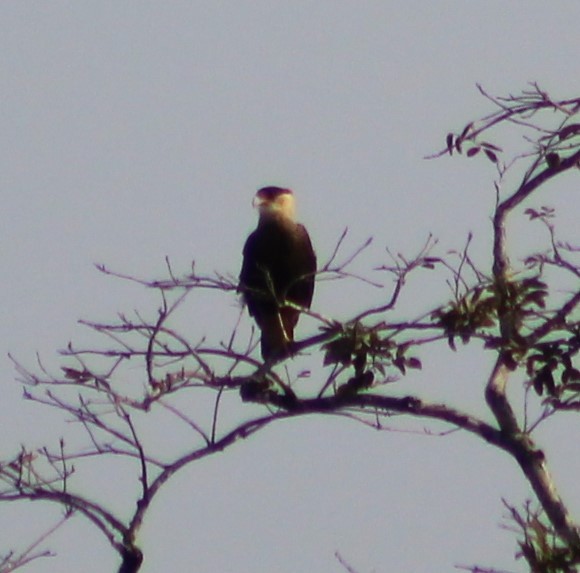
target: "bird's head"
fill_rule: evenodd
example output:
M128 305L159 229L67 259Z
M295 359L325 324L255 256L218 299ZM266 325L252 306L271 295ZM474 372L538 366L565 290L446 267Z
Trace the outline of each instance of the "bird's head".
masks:
M253 206L259 210L260 220L264 221L274 219L295 221L295 202L293 192L289 189L271 186L259 189L254 198L253 202Z

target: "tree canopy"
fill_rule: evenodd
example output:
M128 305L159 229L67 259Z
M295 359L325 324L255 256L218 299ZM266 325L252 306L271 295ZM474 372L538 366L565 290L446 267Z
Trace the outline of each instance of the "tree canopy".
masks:
M522 506L504 501L517 541L517 553L533 572L572 572L580 561L580 532L550 473L547 454L532 436L548 418L580 410L579 245L558 233L554 209L542 203L542 194L553 179L567 176L572 186L580 165L580 98L554 99L535 84L516 96L496 97L479 88L492 107L490 113L447 135L444 145L428 160L488 161L497 172L492 185L496 200L490 223L490 257L483 263L471 255L472 235L458 239L457 249L444 253L426 228L424 245L414 254L400 254L390 245L384 265L361 273L358 269L371 240L352 247L346 230L317 272L317 281L350 281L380 289L380 303L362 301L365 309L343 320L284 301L310 319L310 335L296 342L293 357L265 365L258 357L257 336L239 324L216 345L204 339L192 340L180 330L178 316L186 300L209 288L226 298L236 296L237 270L222 274L177 273L167 259L167 276L161 280L142 279L99 266L101 272L158 293L160 303L157 311L120 314L111 322L82 322L104 338L101 346L83 347L71 342L63 352L61 371L53 373L40 362L32 369L14 359L26 399L59 412L82 427L82 440L63 437L58 444L34 450L25 446L0 464L0 502L43 501L59 505L64 512L59 527L75 514L84 516L104 535L121 560L120 572L138 572L147 550L137 540L141 525L158 494L182 468L217 453L283 419L298 419L307 414L342 416L378 430L392 428L402 417L421 420L426 433L468 432L511 458L536 496ZM446 402L435 402L406 391L405 382L423 367L422 357L432 347L436 353L453 352L469 344L494 359L491 371L465 372L479 386L482 403L491 415L491 421ZM140 483L129 518L83 489L82 475L86 464L104 457L135 462ZM398 306L411 278L419 273L425 289L447 284L447 298L433 298L430 308L414 313ZM188 426L191 440L176 451L165 450L153 441L145 428L160 423ZM541 237L542 248L527 249L523 257L513 254L510 242L512 224L524 217ZM0 563L0 572L14 570L45 554L45 538L22 553L8 553ZM290 377L284 363L306 358L309 366ZM493 564L465 567L473 572L493 571ZM193 392L198 399L195 408L180 398ZM356 570L340 556L336 557L346 570ZM231 404L238 404L238 418L232 414ZM511 141L509 150L502 142L502 137Z

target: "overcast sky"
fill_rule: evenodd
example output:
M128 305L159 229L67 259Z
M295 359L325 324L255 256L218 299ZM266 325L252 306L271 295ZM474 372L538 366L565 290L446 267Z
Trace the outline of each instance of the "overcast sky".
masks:
M469 231L475 232L474 249L481 263L489 259L489 216L494 203L493 168L489 162L443 159L428 162L422 157L442 147L446 133L491 110L474 86L479 82L493 94L517 93L535 80L555 97L579 96L580 4L576 1L260 1L1 1L0 6L0 250L3 272L0 331L2 388L0 453L13 455L22 443L41 445L69 430L59 415L22 401L7 351L33 367L38 351L49 366L60 364L56 351L72 340L89 340L76 319L106 320L136 308L153 314L157 301L141 289L100 275L92 265L102 262L119 271L151 278L164 277L166 255L178 272L187 272L193 259L199 272L238 275L243 241L256 223L250 200L258 187L271 183L295 190L301 219L308 227L320 260L327 259L343 229L348 226L350 249L372 235L375 241L359 264L366 270L386 262L385 247L413 255L431 231L445 250L462 246ZM529 492L513 461L475 439L457 434L443 438L373 431L350 421L314 418L282 422L217 457L190 466L169 485L155 503L140 536L146 559L142 572L210 573L343 572L333 554L338 550L360 573L452 571L456 563L482 563L519 571L513 536L497 527L503 512L500 497L521 503ZM423 392L483 414L481 394L490 359L469 348L452 357L443 347L422 357L426 373L403 382L402 391ZM94 573L113 571L118 559L99 532L78 516L47 544L59 554L30 565L30 572L78 571ZM191 305L183 319L193 340L207 332L215 341L228 336L240 310L234 294L215 294ZM58 509L30 504L0 507L0 552L23 546L58 517ZM564 426L552 424L542 438L555 448L551 459L563 495L580 516L578 440L562 439ZM318 311L345 319L382 295L366 287L347 282L320 285L313 304ZM137 483L133 467L113 462L80 483L121 508ZM574 206L558 213L561 227L577 225L578 198L563 200L551 189L547 202ZM420 281L412 283L404 303L410 311L428 307L430 299ZM155 440L171 445L172 437L162 425L148 429ZM313 334L303 324L299 335Z

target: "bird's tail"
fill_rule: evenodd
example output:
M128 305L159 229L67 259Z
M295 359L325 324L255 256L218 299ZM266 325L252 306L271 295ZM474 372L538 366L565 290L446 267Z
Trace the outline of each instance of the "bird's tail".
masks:
M291 354L294 331L300 313L294 309L288 308L280 308L278 313L271 314L262 318L260 326L261 330L261 351L263 360L284 358Z

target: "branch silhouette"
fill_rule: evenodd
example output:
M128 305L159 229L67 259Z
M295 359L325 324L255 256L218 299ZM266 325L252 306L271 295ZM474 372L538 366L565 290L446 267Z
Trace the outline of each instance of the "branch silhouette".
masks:
M364 310L342 320L293 305L309 319L310 334L292 345L293 357L263 362L257 358L257 337L252 328L246 333L238 321L223 341L213 343L202 336L195 341L179 330L177 317L188 299L205 289L225 298L236 294L238 281L226 275L198 275L193 267L181 276L166 259L167 278L148 280L97 266L106 275L159 293L159 307L151 319L137 310L106 322L80 321L104 343L79 347L71 343L62 352L61 371L51 373L40 360L33 370L13 358L27 400L55 410L76 423L75 447L63 438L55 447L23 448L0 464L0 502L41 501L61 505L67 520L76 513L85 517L104 535L121 560L119 572L138 572L145 556L136 539L153 500L180 470L256 434L279 420L314 414L349 418L376 429L393 431L393 420L403 417L445 425L444 432L427 428L420 432L441 435L463 430L511 457L535 493L538 509L508 507L511 520L516 523L523 555L532 571L568 571L580 558L580 533L548 469L548 456L530 436L545 420L562 410L580 411L580 371L576 364L580 343L580 325L577 317L580 295L577 288L559 293L559 277L580 278L579 247L557 237L553 210L528 203L559 175L576 171L580 163L580 124L573 121L580 108L580 98L553 100L535 84L521 95L497 98L479 90L496 107L495 111L447 138L447 147L430 157L453 156L482 157L496 165L498 177L492 186L498 202L492 215L491 264L478 264L471 253L471 234L460 249L444 252L430 233L421 248L412 256L387 251L389 260L363 274L352 270L373 244L372 238L351 248L346 228L317 274L317 281L350 281L373 290ZM406 377L423 368L421 357L430 348L445 352L445 342L452 353L461 344L475 343L495 359L490 373L480 375L481 397L491 415L492 423L456 407L400 391ZM84 491L79 476L89 459L128 460L139 480L131 516ZM548 231L544 250L528 253L522 264L511 262L508 241L511 219L520 217L523 206L532 226L540 221ZM450 296L433 302L427 311L404 307L401 295L413 280L422 280L426 288L445 285ZM505 160L501 146L481 139L493 137L493 129L506 124L524 132L532 150ZM187 429L188 442L172 448L159 448L144 429L163 417L164 422ZM12 552L0 562L0 571L13 570L49 553L38 549L45 537L15 558ZM280 373L288 363L314 358L320 367L313 376L309 369ZM506 193L502 188L508 172L527 161L520 183ZM518 384L516 374L524 375L524 403L508 394L509 385ZM176 399L194 391L203 415ZM238 420L225 412L224 403L240 404ZM527 406L533 400L541 413L529 421ZM461 566L472 571L496 571L478 566ZM354 570L342 558L337 557L344 568ZM384 285L385 274L393 279Z

